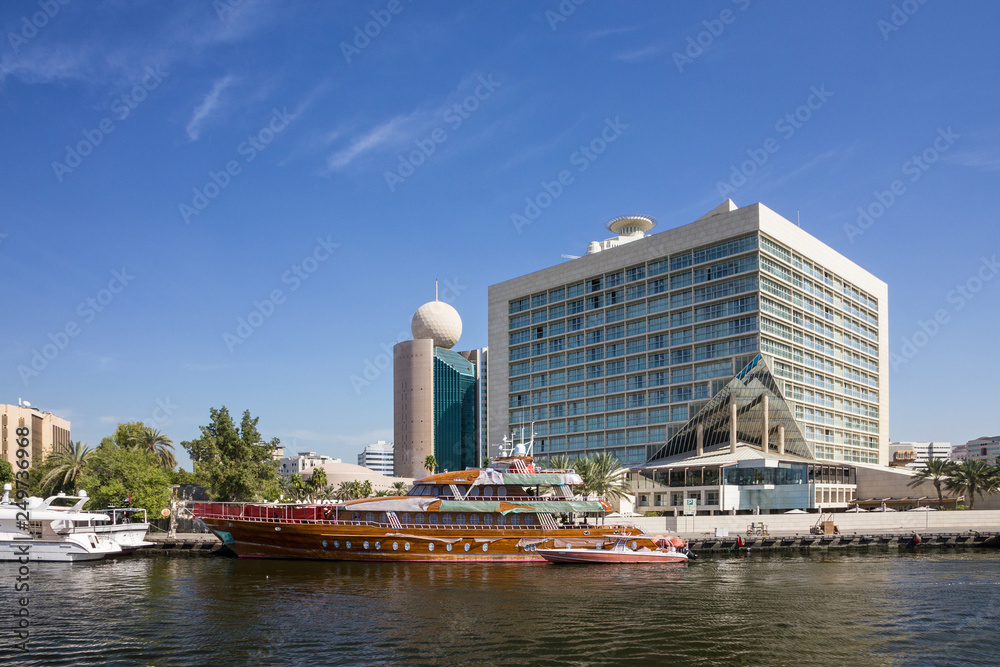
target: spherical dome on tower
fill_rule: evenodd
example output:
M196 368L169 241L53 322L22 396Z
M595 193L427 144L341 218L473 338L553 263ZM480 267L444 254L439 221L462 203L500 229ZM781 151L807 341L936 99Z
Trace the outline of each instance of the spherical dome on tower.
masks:
M462 330L462 321L457 311L447 303L435 300L424 304L415 313L411 322L411 332L415 340L426 339L432 339L436 347L450 349L457 343L461 336Z

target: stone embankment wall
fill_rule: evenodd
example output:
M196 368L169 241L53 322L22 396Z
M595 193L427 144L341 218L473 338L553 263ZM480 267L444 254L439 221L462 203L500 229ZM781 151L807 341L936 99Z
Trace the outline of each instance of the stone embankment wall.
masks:
M835 524L841 532L861 533L944 532L963 532L974 531L1000 533L1000 510L839 513L833 515ZM630 518L623 521L642 528L651 533L665 532L684 535L714 535L717 527L728 529L731 536L745 533L750 522L764 522L771 534L784 534L807 533L820 517L818 513L805 514L689 516L642 517Z

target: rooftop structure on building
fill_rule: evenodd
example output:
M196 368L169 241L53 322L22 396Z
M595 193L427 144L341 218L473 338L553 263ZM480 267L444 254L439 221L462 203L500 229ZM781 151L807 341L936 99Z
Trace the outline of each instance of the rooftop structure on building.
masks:
M947 442L927 442L902 441L889 443L889 459L888 464L892 466L905 467L916 470L925 469L927 459L931 458L945 460L950 460L952 456L952 444Z
M770 416L784 424L785 456L830 466L835 462L888 465L887 284L760 203L739 208L730 199L690 224L649 235L654 222L645 216L616 217L607 227L621 236L593 245L587 255L489 287L489 442L497 442L517 427L533 425L536 456L609 452L630 466L675 455L697 456L693 421L733 379L759 355L774 384L768 397L780 395L783 413ZM747 409L746 424L760 423L751 413L763 410L759 402ZM706 436L720 425L705 421Z

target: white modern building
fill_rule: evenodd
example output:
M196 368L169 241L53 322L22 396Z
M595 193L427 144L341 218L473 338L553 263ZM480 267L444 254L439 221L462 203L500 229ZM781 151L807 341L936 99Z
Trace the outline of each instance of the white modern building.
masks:
M923 442L902 441L889 443L889 465L906 467L916 470L926 468L926 461L930 458L950 460L952 456L952 445L948 442Z
M781 396L801 435L800 456L807 460L888 465L888 403L887 284L759 202L740 209L729 199L694 222L651 235L655 220L644 216L617 217L606 226L616 237L590 244L584 256L489 287L488 441L498 442L513 429L533 424L536 456L564 453L573 456L606 450L628 466L680 453L664 446L741 371L761 355L776 384L771 394ZM703 442L706 452L719 443Z
M362 466L374 471L390 477L394 475L394 471L393 452L394 448L393 444L380 440L375 443L367 445L364 449L358 456L358 465Z
M305 477L311 476L312 469L330 463L339 463L341 459L334 459L325 455L318 455L314 452L300 452L294 456L285 457L280 460L279 475L286 478L296 474Z

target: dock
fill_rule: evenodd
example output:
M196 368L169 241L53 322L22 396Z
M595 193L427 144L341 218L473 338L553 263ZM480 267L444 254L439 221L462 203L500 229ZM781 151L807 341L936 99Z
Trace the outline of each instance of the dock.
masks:
M159 556L163 555L176 556L213 556L230 555L230 551L224 547L218 537L211 533L178 533L173 538L164 533L153 533L147 535L146 540L156 545L135 550L135 556Z
M923 534L907 532L903 533L859 533L826 535L804 534L779 534L747 537L734 535L725 537L685 536L689 541L689 548L696 553L747 551L778 551L856 549L880 549L887 550L921 548L1000 548L1000 533L963 532Z

